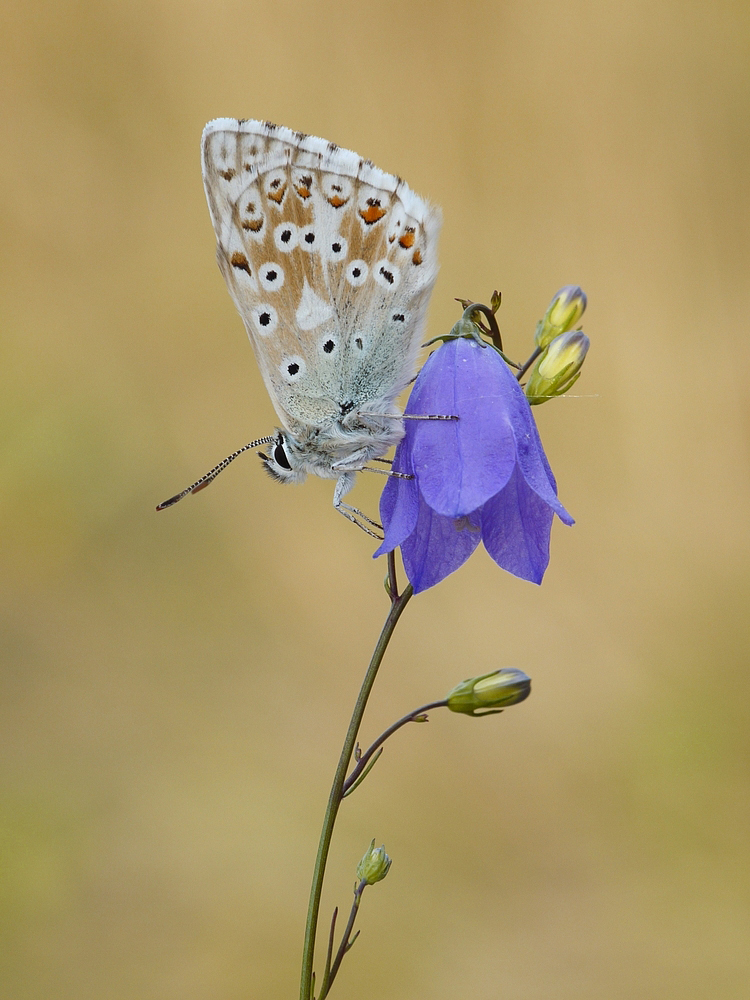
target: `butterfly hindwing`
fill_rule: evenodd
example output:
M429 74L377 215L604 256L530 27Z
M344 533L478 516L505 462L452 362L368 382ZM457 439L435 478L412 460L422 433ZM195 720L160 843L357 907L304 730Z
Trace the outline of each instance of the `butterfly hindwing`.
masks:
M203 138L203 177L216 237L218 263L251 339L261 372L276 410L286 426L326 427L348 407L392 401L413 376L429 296L437 273L436 247L440 214L411 191L403 181L376 168L356 154L321 140L262 122L219 119L206 126Z

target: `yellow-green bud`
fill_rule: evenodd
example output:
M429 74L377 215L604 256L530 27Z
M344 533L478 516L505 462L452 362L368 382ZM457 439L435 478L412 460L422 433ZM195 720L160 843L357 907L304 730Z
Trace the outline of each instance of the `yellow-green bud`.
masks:
M447 696L447 706L451 711L474 715L492 714L524 700L531 692L531 679L523 672L515 668L503 668L487 674L465 680L456 686ZM477 709L484 710L478 713Z
M525 388L526 395L531 405L537 405L566 392L576 381L590 345L589 338L580 331L572 331L556 337L549 345L533 369Z
M568 285L560 289L553 298L543 320L538 325L535 338L536 345L541 348L545 348L553 339L561 334L570 330L578 323L586 308L587 302L586 295L579 286Z
M372 885L385 878L391 865L392 859L386 854L384 845L379 848L375 849L375 839L373 839L370 847L358 864L356 874L359 882L365 881L368 885Z

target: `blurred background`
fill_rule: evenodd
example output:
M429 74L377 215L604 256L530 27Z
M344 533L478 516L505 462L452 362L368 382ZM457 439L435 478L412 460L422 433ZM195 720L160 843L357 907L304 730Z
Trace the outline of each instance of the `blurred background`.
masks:
M511 355L526 356L536 323L559 285L581 283L590 299L583 325L593 345L575 394L534 410L564 503L578 523L553 528L551 565L541 589L502 573L481 550L455 575L410 603L383 667L361 737L366 745L393 720L472 674L511 664L533 675L533 696L520 707L481 722L443 712L395 737L372 775L341 812L323 904L323 926L336 903L348 910L355 865L374 836L395 859L388 880L365 894L359 939L332 994L364 1000L679 998L746 998L750 992L749 567L748 224L750 217L750 7L737 1L396 3L54 2L6 2L1 16L2 170L2 595L0 995L17 1000L230 1000L296 997L308 890L323 810L355 693L388 608L373 542L332 511L330 481L283 488L271 483L252 456L237 463L207 491L157 516L153 507L277 421L217 266L200 173L199 141L204 122L218 116L264 117L354 148L443 207L442 268L431 306L429 335L447 331L460 314L454 296L487 300L495 286L504 292L500 321ZM352 501L374 513L381 481L362 476Z

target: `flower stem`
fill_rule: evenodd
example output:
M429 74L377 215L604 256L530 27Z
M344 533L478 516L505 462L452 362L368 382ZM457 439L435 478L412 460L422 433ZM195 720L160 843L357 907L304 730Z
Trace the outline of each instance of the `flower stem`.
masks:
M388 591L391 601L391 608L374 651L357 698L336 771L325 814L313 875L306 925L301 977L300 1000L312 1000L314 950L324 875L335 822L342 799L344 784L366 705L383 658L399 618L414 592L408 584L402 595L398 594L393 552L388 558Z
M542 352L542 348L536 347L532 354L522 366L515 376L520 383L521 379L534 362Z

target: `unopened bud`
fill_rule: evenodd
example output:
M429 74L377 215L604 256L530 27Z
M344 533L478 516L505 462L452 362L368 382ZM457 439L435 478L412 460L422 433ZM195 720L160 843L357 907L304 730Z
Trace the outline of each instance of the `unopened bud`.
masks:
M536 333L535 340L537 347L544 348L557 336L572 329L582 316L586 308L587 300L585 293L579 286L567 285L560 289L553 298L543 320L539 324Z
M358 864L356 873L358 881L372 885L385 878L388 873L392 860L386 853L384 845L379 848L375 849L375 839L373 839L370 847Z
M529 695L531 688L531 678L522 671L515 668L503 668L487 674L465 680L456 686L447 696L447 706L451 711L474 715L492 714L524 700Z
M526 395L531 405L537 405L566 392L576 381L590 345L589 338L581 331L573 331L556 337L550 344L537 363L530 376L525 388Z

